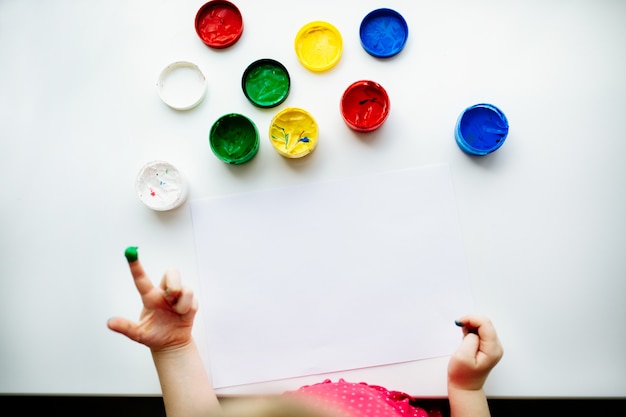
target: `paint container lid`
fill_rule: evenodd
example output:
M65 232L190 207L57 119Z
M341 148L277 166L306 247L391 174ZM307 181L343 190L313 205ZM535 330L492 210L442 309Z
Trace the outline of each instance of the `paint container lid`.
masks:
M485 103L481 103L469 107L462 112L457 121L455 132L455 138L457 143L461 150L468 154L482 156L493 152L500 148L504 143L508 135L509 129L508 121L504 113L494 105Z
M227 48L237 42L243 33L243 18L241 12L233 3L223 0L211 0L203 5L198 11L195 18L195 26L196 32L203 43L212 48L219 49Z
M204 99L207 89L207 82L204 75L197 65L186 61L178 61L169 65L162 70L157 83L158 93L163 102L173 109L180 110L188 110L194 108Z
M311 114L300 108L291 107L284 109L275 115L270 125L269 136L272 144L274 148L278 153L287 158L301 158L311 153L316 147L318 140L318 127L317 123Z
M236 165L245 163L252 159L257 153L259 148L259 137L257 128L253 121L241 114L235 113L230 113L222 116L215 121L210 130L209 139L211 149L217 158L226 163Z
M137 174L135 184L135 190L140 201L150 208L156 211L167 211L178 207L186 201L188 194L188 187L187 182L179 170L168 162L157 160L146 163Z
M375 57L382 58L386 58L391 57L399 53L404 47L408 37L408 27L406 22L402 15L396 11L388 8L382 8L371 11L362 21L360 28L360 38L362 46L366 52Z
M343 49L343 42L341 34L337 28L328 22L322 21L314 21L304 25L297 33L294 44L296 54L301 64L306 68L312 71L319 72L328 70L336 65L339 61L341 57Z
M390 101L386 91L379 83L369 80L361 80L355 82L348 87L343 94L340 103L340 110L345 123L352 129L361 132L369 132L375 130L381 126L387 118L390 110Z
M290 77L286 68L278 61L271 59L260 59L250 64L244 72L241 83L244 94L251 103L258 107L265 108L269 108L277 106L285 101L289 93L290 87Z

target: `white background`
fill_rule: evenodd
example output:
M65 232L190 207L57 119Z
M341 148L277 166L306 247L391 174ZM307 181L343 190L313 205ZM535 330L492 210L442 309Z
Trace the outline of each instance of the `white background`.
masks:
M450 164L458 204L470 278L478 312L491 316L505 345L505 355L485 386L490 397L626 397L626 302L626 163L626 135L622 126L626 109L626 3L621 1L370 1L348 2L236 1L245 18L244 35L234 47L216 52L205 46L194 33L193 20L203 2L147 1L82 1L0 1L0 173L3 180L0 209L0 277L4 294L0 306L0 393L158 395L159 387L148 349L106 329L106 319L117 314L136 319L141 307L123 255L126 245L139 245L141 259L156 283L167 266L179 267L187 284L197 287L197 267L189 207L161 214L142 206L133 191L135 173L149 159L165 159L180 168L190 181L190 199L287 186L437 163ZM511 128L507 142L494 154L480 158L468 157L457 148L452 134L457 117L465 107L480 102L494 103L507 114ZM339 117L338 105L342 90L358 78L380 82L391 96L391 114L381 129L365 136L352 133ZM212 155L207 138L211 123L226 112L241 112L255 121L263 139L258 156L245 166L228 166ZM320 127L319 148L303 160L286 160L274 151L266 135L273 114L286 106L302 107L315 116ZM422 396L445 396L445 358L339 375ZM319 19L333 23L343 34L344 50L340 64L326 73L313 73L301 67L293 51L293 38L302 24ZM259 110L246 101L240 87L240 76L249 63L264 56L281 61L289 69L293 86L287 101L277 109ZM360 19L377 7L391 7L402 13L410 27L406 48L392 60L377 60L366 54L358 42ZM195 62L209 79L206 100L193 111L178 113L161 102L156 91L157 76L167 64L180 59ZM221 394L272 392L321 380L321 376L223 390ZM201 322L195 331L202 342Z

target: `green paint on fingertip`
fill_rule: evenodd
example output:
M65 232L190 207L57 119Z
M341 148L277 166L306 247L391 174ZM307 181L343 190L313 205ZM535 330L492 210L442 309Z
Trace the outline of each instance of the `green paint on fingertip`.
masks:
M469 327L469 324L461 322L457 320L455 320L455 324L460 327L467 329L467 333L478 334L478 330L477 328Z
M126 258L129 263L137 261L138 257L137 248L136 246L130 246L128 247L127 247L124 254Z

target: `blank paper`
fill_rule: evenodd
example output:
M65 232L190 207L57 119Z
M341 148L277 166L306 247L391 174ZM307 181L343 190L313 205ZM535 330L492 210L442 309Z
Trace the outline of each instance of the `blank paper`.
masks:
M207 329L211 373L215 388L403 362L450 355L460 343L460 330L453 325L456 318L471 311L473 307L451 175L448 165L435 165L312 184L191 201L191 206L199 270L199 298Z

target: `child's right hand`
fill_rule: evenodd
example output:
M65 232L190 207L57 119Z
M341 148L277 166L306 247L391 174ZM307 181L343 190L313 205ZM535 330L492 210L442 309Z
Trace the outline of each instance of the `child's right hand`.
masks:
M469 315L460 318L459 322L463 324L462 328L464 336L461 344L449 361L448 370L448 387L466 390L481 390L490 372L500 360L503 355L503 349L494 327L489 319L483 316Z
M194 318L198 308L198 303L192 291L188 288L182 286L179 271L175 269L166 270L159 287L155 287L145 272L139 260L129 262L130 270L143 303L143 307L139 322L134 322L125 318L118 317L112 318L107 322L109 329L122 334L135 341L145 345L155 352L177 349L185 346L192 342L192 329Z

